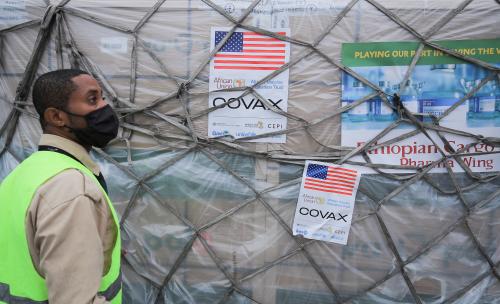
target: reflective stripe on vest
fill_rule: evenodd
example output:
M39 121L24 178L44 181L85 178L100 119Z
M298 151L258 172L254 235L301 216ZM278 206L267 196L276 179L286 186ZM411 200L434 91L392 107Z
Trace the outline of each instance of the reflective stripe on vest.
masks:
M10 292L10 287L8 284L0 283L0 301L2 301L11 304L48 304L48 300L42 301L37 301L26 298L13 295ZM102 296L108 301L112 300L117 296L121 289L122 281L121 276L121 272L119 276L109 287L106 291L98 292L98 295Z
M17 296L10 294L10 286L4 283L0 283L0 303L4 303L3 302L11 304L15 303L16 304L48 304L48 300L42 301L36 301L23 297Z
M33 304L48 303L48 295L45 280L41 277L33 266L26 238L25 217L33 197L39 187L49 179L64 170L69 169L77 169L94 180L99 185L97 180L91 171L77 161L65 155L55 152L41 151L33 154L20 164L0 185L0 248L4 248L0 252L0 303L17 304ZM102 279L98 294L104 296L106 300L114 304L121 304L121 288L120 255L121 245L119 225L116 213L106 193L103 191L112 214L117 230L117 238L112 251L111 264L109 271Z

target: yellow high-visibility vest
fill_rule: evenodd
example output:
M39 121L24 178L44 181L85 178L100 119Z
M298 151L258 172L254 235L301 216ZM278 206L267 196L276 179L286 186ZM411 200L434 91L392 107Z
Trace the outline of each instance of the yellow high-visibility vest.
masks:
M33 154L25 160L4 179L0 186L0 303L18 303L35 304L48 303L48 292L44 278L39 275L32 262L26 237L25 218L33 197L39 187L52 177L66 169L76 169L95 180L99 184L96 178L90 170L74 159L61 153L49 151L40 151ZM113 304L121 304L121 283L120 260L121 247L119 223L116 213L106 192L102 189L112 214L117 230L117 238L112 253L111 266L109 271L102 279L98 294L103 296Z

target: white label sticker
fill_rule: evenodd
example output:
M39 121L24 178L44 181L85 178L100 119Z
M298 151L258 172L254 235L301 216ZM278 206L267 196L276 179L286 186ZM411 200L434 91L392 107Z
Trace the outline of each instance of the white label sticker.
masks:
M354 207L355 199L361 175L360 171L355 166L345 165L340 166L332 164L312 161L307 161L305 165L293 226L293 235L300 235L305 238L331 242L346 245L351 225Z
M209 93L209 107L221 107L208 115L208 137L231 136L236 139L261 135L286 130L287 126L287 117L275 112L277 111L287 112L289 76L289 70L287 69L266 82L254 87L259 96L251 94L240 97L244 91L220 92L216 90L253 86L269 74L279 69L290 60L290 44L286 42L242 29L237 29L210 62ZM211 49L221 42L232 28L212 28L211 35ZM286 134L274 134L266 138L248 139L253 142L284 143L286 139ZM289 29L276 29L275 32L281 35L289 35Z

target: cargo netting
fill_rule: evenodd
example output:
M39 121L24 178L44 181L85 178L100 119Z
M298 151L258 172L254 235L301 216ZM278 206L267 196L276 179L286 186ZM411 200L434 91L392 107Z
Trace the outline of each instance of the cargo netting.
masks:
M109 184L111 198L119 212L123 243L124 303L500 303L500 172L473 172L462 159L467 156L489 154L498 159L500 139L440 126L440 121L485 86L500 81L499 66L463 55L435 41L454 39L498 39L500 35L500 4L495 0L434 1L354 0L350 1L211 1L207 0L165 1L16 1L0 1L0 68L1 178L5 177L16 165L36 150L41 131L30 94L35 77L54 69L79 68L90 72L100 83L108 100L120 117L120 134L108 148L91 150ZM341 63L340 52L342 42L405 41L419 42L414 55L399 84L407 84L426 46L481 68L486 76L440 116L419 117L377 84ZM259 98L271 110L287 118L287 129L243 138L207 136L208 113L238 101L234 98L211 108L208 103L209 62L238 28L290 43L292 59L251 86L223 89ZM305 160L372 167L376 174L363 174L359 187L347 246L292 236L292 226ZM377 96L398 117L369 141L355 147L341 146L341 115ZM439 150L441 158L423 166L372 163L369 152L419 134L428 138ZM290 73L288 108L286 112L272 105L255 89L288 69ZM348 104L341 104L341 73L347 73L371 90L367 95ZM228 34L210 50L210 28L217 25L231 28ZM449 134L472 138L472 143L457 150L447 142ZM284 144L248 142L252 140L287 134ZM268 30L275 21L291 29L289 37ZM414 126L405 134L385 140L390 132L404 124ZM478 144L496 148L492 151L473 151ZM449 160L454 159L461 169L451 168ZM432 172L438 165L446 169L444 173ZM361 155L364 162L352 159ZM428 134L437 134L440 142ZM404 85L395 93L401 95Z

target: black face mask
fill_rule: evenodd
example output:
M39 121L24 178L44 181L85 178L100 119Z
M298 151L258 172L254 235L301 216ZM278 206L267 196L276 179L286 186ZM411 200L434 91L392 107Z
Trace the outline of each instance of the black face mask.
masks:
M85 128L74 128L67 126L75 135L81 144L85 146L92 146L102 148L108 144L113 139L117 136L119 124L118 118L109 104L99 109L84 115L75 114L70 112L63 111L71 115L85 118L87 125Z

